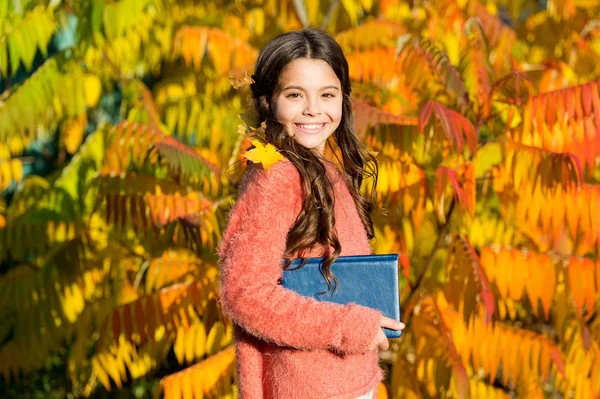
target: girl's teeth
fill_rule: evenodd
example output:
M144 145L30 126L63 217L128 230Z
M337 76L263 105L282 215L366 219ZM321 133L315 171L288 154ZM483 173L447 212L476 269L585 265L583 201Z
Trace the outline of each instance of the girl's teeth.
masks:
M324 124L315 125L317 124L309 125L303 125L297 124L300 128L307 129L318 129L324 126Z

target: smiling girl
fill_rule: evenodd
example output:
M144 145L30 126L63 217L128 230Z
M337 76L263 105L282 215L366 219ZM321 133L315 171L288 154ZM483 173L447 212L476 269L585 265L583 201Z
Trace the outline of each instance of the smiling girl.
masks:
M359 192L364 177L370 177L374 186L377 180L375 160L356 137L350 98L351 88L347 61L339 45L326 33L310 28L301 31L282 34L265 45L258 57L252 87L253 99L260 123L266 122L265 137L285 158L266 171L260 164L249 163L219 248L221 271L221 301L223 309L234 324L239 394L242 399L274 398L339 399L371 398L384 375L378 364L378 350L386 350L389 345L381 326L401 331L403 324L383 316L379 311L354 304L342 305L315 301L280 286L283 262L300 257L325 257L322 268L324 277L331 289L336 278L330 271L331 263L340 256L371 254L369 240L374 236L370 214L372 203ZM324 149L329 144L335 155L329 160Z

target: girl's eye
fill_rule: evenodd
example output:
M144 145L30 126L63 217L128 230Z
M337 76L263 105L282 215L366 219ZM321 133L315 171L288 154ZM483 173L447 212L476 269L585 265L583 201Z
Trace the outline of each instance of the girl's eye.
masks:
M300 96L300 93L291 93L286 97L291 98L299 98L295 96Z
M329 98L331 98L335 97L335 95L331 93L326 93L323 95Z

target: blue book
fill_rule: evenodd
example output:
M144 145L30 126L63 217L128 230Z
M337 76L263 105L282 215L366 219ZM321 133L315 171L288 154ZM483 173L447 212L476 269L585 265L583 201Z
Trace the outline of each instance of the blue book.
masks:
M312 297L320 301L334 302L340 304L354 303L379 310L387 317L400 321L399 287L398 272L398 254L385 254L382 255L341 256L331 265L331 270L338 280L336 292L327 292L328 286L321 273L321 263L324 258L309 258L306 264L298 270L283 270L282 286L298 293L303 296ZM402 335L401 331L382 328L388 338L397 338ZM289 268L293 269L298 267L303 259L294 259Z

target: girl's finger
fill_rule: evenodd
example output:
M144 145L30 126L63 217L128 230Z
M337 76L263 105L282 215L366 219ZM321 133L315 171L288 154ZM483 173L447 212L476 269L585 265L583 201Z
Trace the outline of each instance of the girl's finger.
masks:
M380 326L383 327L395 330L401 330L405 327L405 323L399 322L393 319L385 317L382 317L382 318L380 322Z

